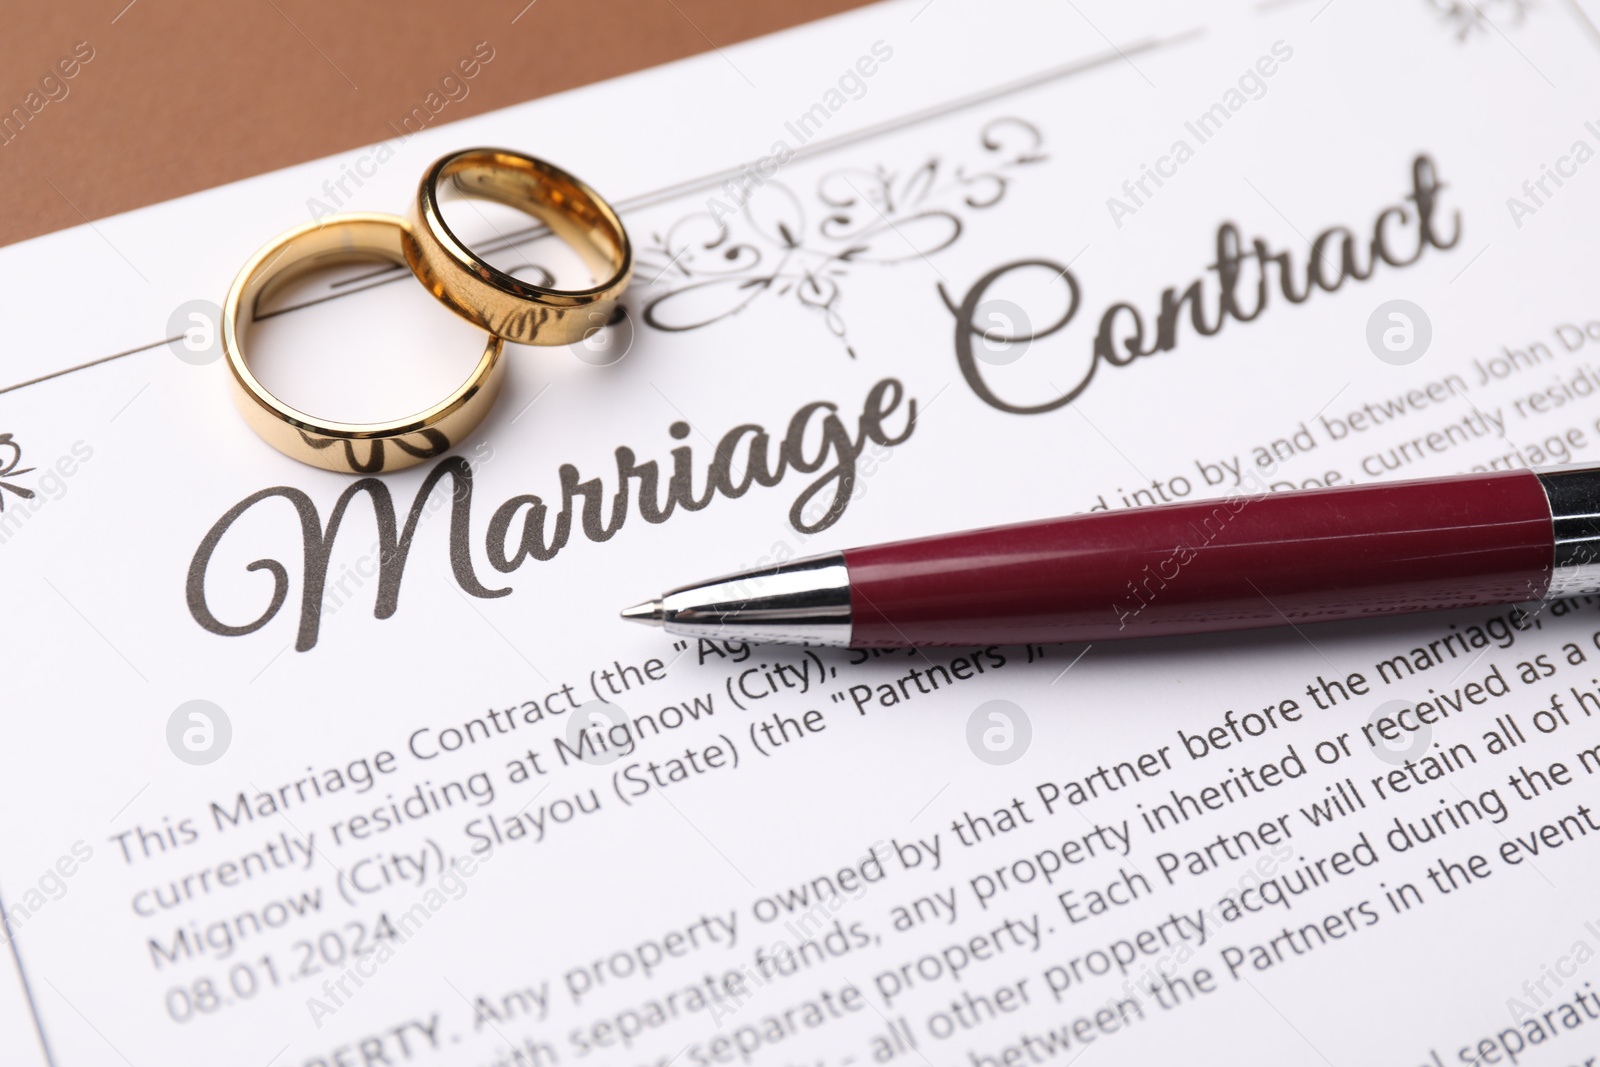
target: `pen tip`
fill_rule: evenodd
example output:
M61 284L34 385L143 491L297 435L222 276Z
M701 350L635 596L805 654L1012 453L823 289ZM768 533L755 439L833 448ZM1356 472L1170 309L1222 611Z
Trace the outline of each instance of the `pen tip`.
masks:
M625 609L620 613L623 619L651 625L661 625L664 620L663 606L660 600L650 600Z

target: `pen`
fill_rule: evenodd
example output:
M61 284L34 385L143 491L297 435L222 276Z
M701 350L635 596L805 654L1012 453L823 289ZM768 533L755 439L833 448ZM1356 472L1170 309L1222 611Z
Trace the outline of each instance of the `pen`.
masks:
M679 635L865 648L1075 642L1234 630L1546 599L1600 590L1600 467L1561 467L1277 493L1264 493L1050 519L857 548L788 562L681 587L622 612L622 617Z

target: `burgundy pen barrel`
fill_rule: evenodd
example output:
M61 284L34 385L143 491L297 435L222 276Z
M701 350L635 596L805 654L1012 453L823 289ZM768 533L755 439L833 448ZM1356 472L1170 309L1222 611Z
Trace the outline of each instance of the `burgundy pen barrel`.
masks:
M1541 599L1550 589L1555 553L1551 498L1538 474L1521 472L1252 496L1070 517L848 550L853 647L1089 641L1263 627Z

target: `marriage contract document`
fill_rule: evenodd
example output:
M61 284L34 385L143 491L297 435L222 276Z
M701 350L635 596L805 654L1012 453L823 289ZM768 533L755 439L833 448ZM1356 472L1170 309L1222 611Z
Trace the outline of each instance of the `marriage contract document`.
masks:
M1184 565L1243 508L1271 491L1600 460L1600 33L1581 3L1336 0L1145 4L906 0L457 124L428 104L376 145L0 250L0 576L6 619L0 709L0 1063L35 1067L938 1064L1563 1065L1600 1058L1600 597L1154 642L853 652L678 639L620 621L617 609L684 581L857 544L1055 515L1213 499L1214 516L1107 609L1133 617L1185 580ZM383 478L340 476L291 462L255 437L230 404L213 319L235 269L280 230L344 210L402 211L432 158L474 144L505 144L569 166L618 204L637 254L624 312L583 345L508 351L509 384L480 430L448 454ZM356 421L420 408L459 382L483 344L399 270L377 263L318 275L259 310L260 373L290 401ZM571 255L524 217L462 208L461 223L497 263L528 278L570 278ZM508 48L464 39L456 78L493 78Z

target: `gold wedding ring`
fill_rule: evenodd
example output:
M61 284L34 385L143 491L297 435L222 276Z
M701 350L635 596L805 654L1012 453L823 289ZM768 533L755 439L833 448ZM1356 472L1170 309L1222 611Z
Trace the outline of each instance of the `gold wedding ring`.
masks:
M502 149L480 148L452 153L435 162L424 176L408 219L382 214L343 214L288 231L257 252L236 277L224 306L221 336L237 405L254 432L293 459L336 472L371 474L401 470L444 453L472 432L492 405L503 379L503 341L542 345L569 345L607 325L632 272L632 248L622 223L611 206L578 178L540 159ZM280 401L263 386L248 366L243 343L263 301L289 281L309 271L353 259L378 259L406 265L441 302L491 334L482 357L467 379L444 400L415 415L386 422L356 424L319 420ZM440 189L499 202L533 215L576 251L602 283L586 290L561 290L527 283L486 263L465 246L449 228L440 210Z
M413 226L405 243L406 258L415 274L440 301L473 323L507 340L530 345L569 345L580 341L594 330L606 325L632 273L632 248L623 225L611 206L577 177L543 160L504 149L476 148L448 154L434 163L423 177L408 217ZM441 188L511 206L536 217L576 251L602 283L584 290L560 290L536 285L493 267L471 251L451 230L439 209Z
M347 214L328 218L287 231L256 253L235 278L224 306L221 339L232 380L234 398L249 425L260 437L288 456L317 467L337 472L370 474L401 470L441 454L470 434L491 407L503 379L502 337L490 335L482 356L465 382L444 399L416 415L385 422L356 424L320 420L283 403L264 388L249 368L243 345L260 303L290 280L309 271L347 261L379 259L404 264L410 226L404 218L383 214Z

